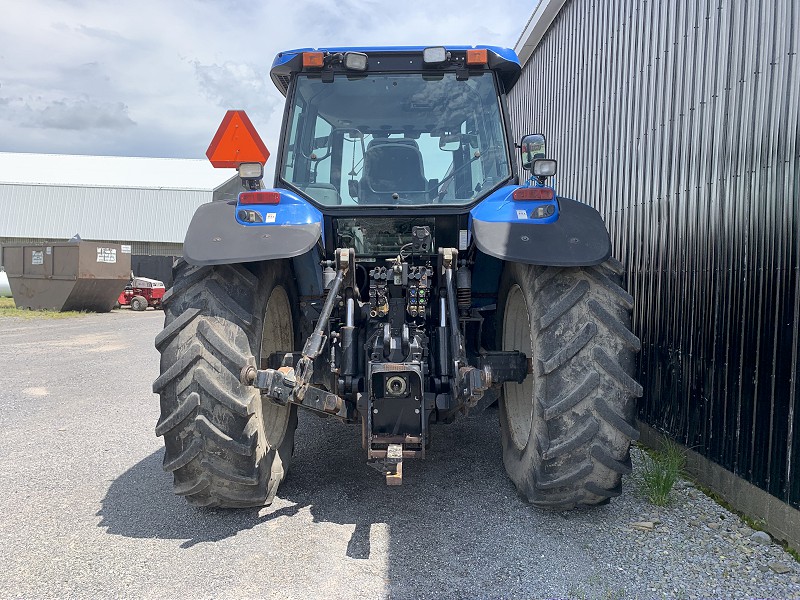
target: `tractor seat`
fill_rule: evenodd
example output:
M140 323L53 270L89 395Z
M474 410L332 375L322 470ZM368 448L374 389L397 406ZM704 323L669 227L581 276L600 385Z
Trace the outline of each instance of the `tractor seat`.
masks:
M391 139L373 139L368 146L364 156L364 171L360 183L359 203L395 203L391 195L396 193L405 198L422 199L426 198L427 181L424 175L422 156L414 139Z
M304 191L315 200L321 204L330 206L335 205L341 205L342 201L341 197L336 189L334 185L326 183L313 183L300 186Z

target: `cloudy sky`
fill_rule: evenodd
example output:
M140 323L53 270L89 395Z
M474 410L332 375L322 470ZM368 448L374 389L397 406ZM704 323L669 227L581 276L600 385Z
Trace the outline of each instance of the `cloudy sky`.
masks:
M136 0L104 2L92 0L0 0L0 151L202 158L226 109L244 108L270 148L275 149L284 100L267 75L276 52L295 47L335 45L386 45L493 44L513 47L538 0L402 0L292 0L280 2L272 0Z

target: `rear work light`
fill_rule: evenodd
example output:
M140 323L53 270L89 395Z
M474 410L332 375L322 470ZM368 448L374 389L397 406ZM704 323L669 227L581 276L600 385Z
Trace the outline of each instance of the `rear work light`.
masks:
M448 60L448 53L444 47L428 47L423 50L423 62L427 65L431 65L442 64Z
M368 57L365 53L355 52L347 52L344 54L343 61L344 67L349 70L366 71L368 64Z
M322 52L304 52L302 55L302 60L303 68L323 68L324 64L324 56Z
M488 53L487 49L468 49L466 52L466 64L469 66L482 66L488 64Z
M245 179L260 180L263 176L263 164L256 162L249 162L245 163L241 163L238 167L238 171L240 178Z
M531 170L534 176L541 177L547 177L555 175L557 168L557 161L550 159L537 158L533 162Z
M516 189L512 195L514 201L527 200L532 200L545 201L554 199L554 191L552 188L544 187L525 187Z
M280 201L280 193L273 191L252 191L250 192L242 192L239 196L239 204L244 205L277 205Z

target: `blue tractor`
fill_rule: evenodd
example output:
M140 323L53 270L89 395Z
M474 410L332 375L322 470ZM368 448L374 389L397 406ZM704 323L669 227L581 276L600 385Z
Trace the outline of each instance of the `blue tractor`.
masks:
M185 256L174 267L174 285L164 297L165 328L156 338L162 369L152 388L160 395L161 417L156 428L166 445L164 468L174 475L174 491L194 505L236 507L269 505L289 468L299 408L360 426L366 458L392 484L401 484L404 461L424 458L431 443L431 423L446 422L498 400L504 466L521 494L535 505L559 509L604 503L621 492L621 476L631 471L629 448L636 436L635 403L643 388L631 377L640 343L629 327L632 298L620 285L622 266L610 257L610 238L598 212L586 204L559 196L547 182L556 172L556 161L546 158L544 136L528 134L517 147L511 133L506 98L522 71L515 52L495 46L300 49L283 52L275 58L270 77L287 99L273 189L262 184L264 154L253 160L253 151L263 147L244 114L229 112L237 124L219 132L211 146L227 148L214 164L237 167L243 188L236 200L211 202L196 210L184 243Z

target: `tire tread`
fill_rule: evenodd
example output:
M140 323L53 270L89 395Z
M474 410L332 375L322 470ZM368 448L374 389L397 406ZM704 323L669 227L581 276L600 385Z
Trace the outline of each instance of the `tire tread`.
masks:
M641 348L640 339L628 328L633 299L616 281L623 272L622 264L613 259L600 266L569 268L537 267L515 264L508 264L502 290L516 284L528 290L526 296L537 368L534 392L539 417L534 416L530 441L524 450L514 449L506 426L502 427L506 467L522 495L536 506L561 510L583 504L602 504L621 493L621 477L631 472L629 446L639 435L634 419L636 398L642 396L642 386L631 376L635 355Z
M254 352L261 334L263 305L267 300L262 289L261 266L230 265L194 267L179 258L174 267L174 285L164 296L165 326L154 342L161 355L161 373L153 384L153 391L161 396L161 416L156 426L156 434L165 438L164 469L174 475L174 492L196 506L260 506L272 500L284 471L278 464L272 468L279 452L284 465L289 459L297 417L291 417L279 445L266 439L259 425L261 398L256 389L240 384L239 375L244 364L255 364ZM281 263L275 265L268 281L288 285L288 267Z

